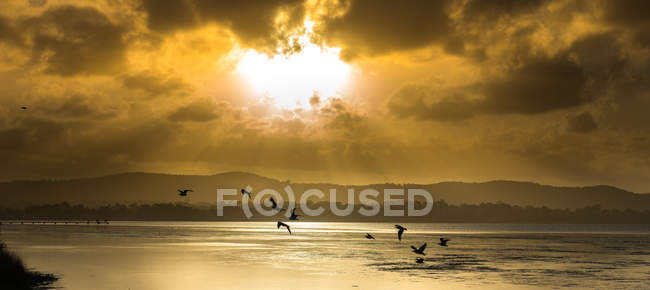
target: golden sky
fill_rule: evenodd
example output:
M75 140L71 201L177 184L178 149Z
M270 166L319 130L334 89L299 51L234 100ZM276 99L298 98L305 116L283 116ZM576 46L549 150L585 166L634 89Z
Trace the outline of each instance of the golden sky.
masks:
M0 2L0 142L0 179L33 178L64 178L101 175L129 171L143 171L189 174L209 174L225 171L247 171L281 179L337 183L471 181L500 179L526 180L559 185L609 184L640 192L650 192L650 17L650 1L509 0L493 1L452 0L446 1L307 1L111 0L97 1L32 0Z

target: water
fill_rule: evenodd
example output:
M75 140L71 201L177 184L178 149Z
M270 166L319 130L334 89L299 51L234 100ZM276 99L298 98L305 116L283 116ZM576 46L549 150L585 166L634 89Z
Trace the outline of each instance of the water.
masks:
M114 222L108 225L2 225L1 237L10 249L18 253L29 267L60 275L61 279L55 286L67 289L379 289L485 288L490 289L559 288L563 287L588 288L647 289L650 284L650 227L646 225L512 225L490 224L402 224L408 228L401 243L396 240L396 231L391 223L291 223L293 235L275 227L275 223L244 222ZM424 264L415 264L416 255L410 251L409 245L418 245L428 242ZM451 239L447 248L436 244L441 236ZM378 238L370 241L364 238L366 231Z

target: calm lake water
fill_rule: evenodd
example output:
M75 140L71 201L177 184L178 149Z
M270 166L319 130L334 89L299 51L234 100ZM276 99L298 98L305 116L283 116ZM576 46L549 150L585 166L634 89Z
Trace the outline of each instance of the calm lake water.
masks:
M557 288L648 289L650 282L650 227L646 225L512 225L490 224L403 224L407 229L402 242L397 241L393 223L320 223L292 222L293 236L283 229L277 230L275 223L259 222L114 222L109 225L2 225L0 239L23 258L27 265L40 271L58 274L61 279L55 286L71 289L425 289L488 288L492 289ZM428 242L424 264L417 264L409 246L418 245ZM440 236L451 239L448 247L437 246ZM365 232L374 234L376 240L364 239Z

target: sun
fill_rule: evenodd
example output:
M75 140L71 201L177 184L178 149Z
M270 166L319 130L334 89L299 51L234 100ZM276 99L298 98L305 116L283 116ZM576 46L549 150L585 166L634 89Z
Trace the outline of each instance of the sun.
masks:
M309 36L313 22L305 21L305 33L298 38L302 48L300 52L286 55L279 53L270 57L251 49L245 52L241 58L236 68L236 72L242 75L248 82L255 92L272 98L279 107L286 108L295 108L308 106L310 97L317 93L323 100L337 95L337 92L345 86L351 72L351 66L340 60L339 56L341 49L317 45L311 42Z

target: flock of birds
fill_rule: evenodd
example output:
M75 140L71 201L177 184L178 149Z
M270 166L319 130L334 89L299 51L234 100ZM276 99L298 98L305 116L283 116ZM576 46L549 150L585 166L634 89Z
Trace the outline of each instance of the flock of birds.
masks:
M416 248L416 247L412 245L410 246L413 252L420 255L426 255L424 252L427 247L427 243L425 242L424 244L419 247ZM403 233L408 229L400 225L395 225L395 228L398 230L397 235L399 242L400 240L401 242ZM450 239L440 238L440 242L437 244L440 246L446 247L449 245L446 243L450 241ZM419 257L417 258L416 259L416 263L420 264L424 262L424 258L420 257ZM369 233L366 233L365 239L374 239L376 238Z
M422 255L426 255L424 252L427 247L426 241L424 244L416 248L415 246L411 245L412 252L416 254ZM400 242L404 233L408 229L400 225L394 225L397 230L397 237ZM292 234L290 225L287 224L280 220L277 220L277 230L284 226L290 235ZM271 208L279 212L287 209L279 207L276 201L271 197L269 200L271 204ZM193 190L185 189L178 189L179 196L183 197L187 196L188 192L193 192ZM295 213L296 208L291 209L291 214L288 219L291 220L298 220L299 215ZM447 247L450 240L445 238L440 238L439 246L443 247ZM251 198L251 193L245 189L241 189L242 196L247 195ZM424 263L424 258L420 257L416 257L416 263L420 264ZM375 240L375 237L369 233L366 233L365 238Z
M55 224L59 223L64 224L82 224L85 222L79 221L62 221L64 222L58 221L60 222L54 221L30 221L24 222L26 221L19 221L21 222L16 222L16 224L21 224L21 225L26 223L29 224L29 223L34 224ZM100 221L99 217L93 222L90 221L92 220L86 220L85 223L88 224L94 223L99 224L109 224L109 222L106 218L104 221ZM14 222L8 221L10 222L5 222L8 224L14 224ZM2 223L4 222L0 221L0 225L4 224Z

